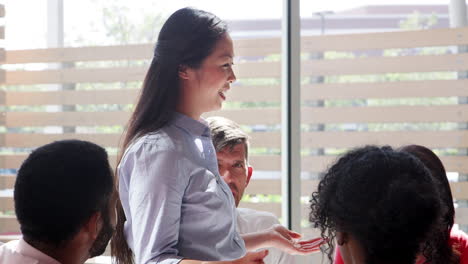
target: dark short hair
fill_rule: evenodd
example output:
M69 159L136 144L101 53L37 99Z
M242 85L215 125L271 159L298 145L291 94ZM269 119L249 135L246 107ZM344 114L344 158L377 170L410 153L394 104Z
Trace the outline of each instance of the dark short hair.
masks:
M232 150L236 145L241 144L245 145L245 157L248 161L249 137L246 132L243 131L238 124L231 120L226 118L216 116L218 117L210 117L206 119L210 128L211 132L212 141L216 151L220 151L226 147L228 147Z
M439 232L440 218L442 207L437 187L429 171L423 163L408 153L396 151L389 147L367 146L350 151L340 158L326 173L319 183L318 190L312 194L310 220L316 227L320 228L322 236L329 239L327 246L323 249L328 255L329 260L332 261L334 238L337 230L351 234L364 247L366 264L377 263L384 261L390 263L414 263L416 256L422 251L427 260L431 261L432 251L432 245L427 242L428 238Z
M109 165L107 153L103 148L90 142L75 140L65 140L51 143L38 148L31 153L23 163L18 172L14 192L15 211L23 236L29 240L58 246L69 241L95 212L101 212L105 215L109 214L109 204L114 188L112 171Z

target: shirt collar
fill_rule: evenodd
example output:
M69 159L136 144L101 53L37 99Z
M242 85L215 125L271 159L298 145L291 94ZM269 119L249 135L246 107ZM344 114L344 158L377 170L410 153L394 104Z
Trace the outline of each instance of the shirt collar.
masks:
M198 121L191 118L183 114L176 112L174 114L174 119L173 124L178 127L183 129L190 133L198 136L209 137L210 137L210 130L206 121L202 118Z
M35 248L27 243L23 238L21 238L18 243L17 248L17 252L25 256L35 259L39 261L39 263L50 264L60 264L60 262L40 251Z

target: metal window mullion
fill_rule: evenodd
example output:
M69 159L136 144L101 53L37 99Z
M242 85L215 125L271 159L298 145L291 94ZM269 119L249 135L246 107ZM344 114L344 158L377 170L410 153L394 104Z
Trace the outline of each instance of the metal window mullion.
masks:
M283 177L282 192L283 196L282 213L284 221L289 228L300 232L301 212L300 195L301 197L301 180L300 176L301 170L301 147L300 142L301 136L300 129L301 121L300 112L301 108L300 99L300 69L301 65L300 58L300 14L299 16L300 5L299 0L283 0L282 37L282 173Z

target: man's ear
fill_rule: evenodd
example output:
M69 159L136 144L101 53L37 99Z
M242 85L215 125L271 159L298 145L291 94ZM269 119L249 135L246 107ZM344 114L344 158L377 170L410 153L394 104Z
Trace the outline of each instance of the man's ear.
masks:
M100 212L95 212L88 220L83 227L84 231L86 231L92 239L96 239L102 227L101 214Z
M188 66L184 65L179 65L178 70L179 79L180 78L186 80L188 80L190 78L189 74L189 70L190 68Z
M253 173L253 168L252 166L248 166L248 170L247 173L248 173L247 175L246 186L249 184L251 177Z
M347 243L349 239L348 234L349 233L337 231L336 234L336 240L338 245L341 246L342 246Z

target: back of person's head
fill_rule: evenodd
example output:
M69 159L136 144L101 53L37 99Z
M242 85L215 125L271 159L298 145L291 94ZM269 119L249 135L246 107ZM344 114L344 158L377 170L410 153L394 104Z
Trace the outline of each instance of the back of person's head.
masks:
M416 257L421 250L429 260L432 253L431 244L425 241L435 232L439 232L435 227L440 224L441 204L436 185L428 170L421 161L406 153L395 151L389 147L367 146L350 151L336 161L329 169L319 183L318 190L312 194L310 221L317 227L321 229L321 235L329 239L327 246L324 250L332 262L333 245L336 232L342 232L346 233L359 243L363 249L364 259L366 264L387 263L413 264Z
M179 73L182 67L199 68L204 60L211 54L218 41L227 33L228 29L226 23L213 14L205 11L187 7L178 10L169 17L161 28L154 51L153 59L146 75L138 102L127 126L120 157L124 151L132 141L147 133L156 131L172 120L181 96ZM126 218L121 204L117 202L117 221L116 232L111 243L113 255L117 264L133 263L133 255L126 242L123 229Z
M31 153L23 163L18 172L14 190L15 211L23 236L27 242L36 243L53 247L62 247L76 235L93 214L100 212L105 221L109 221L110 213L110 203L114 189L114 185L112 171L109 165L106 151L101 147L90 142L75 140L65 140L51 143L38 148Z
M419 145L405 145L398 150L411 154L417 158L429 169L437 184L439 192L441 196L442 204L445 208L445 215L444 213L441 231L437 237L433 238L436 241L433 241L439 253L440 263L459 263L459 252L453 250L449 243L450 235L451 230L454 224L455 211L452 194L450 186L443 163L433 151L426 147Z
M212 141L216 151L218 152L227 147L231 150L238 144L243 144L245 147L246 159L248 159L249 137L240 127L238 124L231 120L226 118L216 116L218 117L210 117L206 119L210 128L211 132Z

